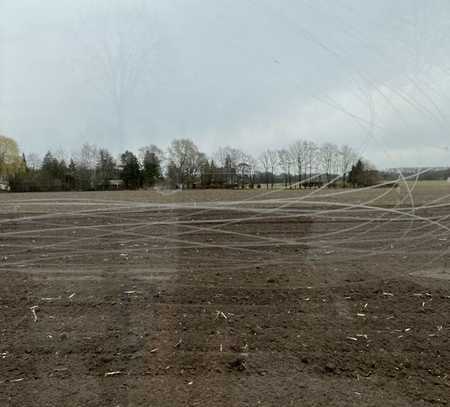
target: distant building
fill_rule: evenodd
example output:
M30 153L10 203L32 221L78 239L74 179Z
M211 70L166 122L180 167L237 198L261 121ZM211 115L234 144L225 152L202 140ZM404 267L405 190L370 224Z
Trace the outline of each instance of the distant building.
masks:
M109 189L117 190L119 189L123 189L124 187L124 181L121 179L112 179L108 181L108 185Z

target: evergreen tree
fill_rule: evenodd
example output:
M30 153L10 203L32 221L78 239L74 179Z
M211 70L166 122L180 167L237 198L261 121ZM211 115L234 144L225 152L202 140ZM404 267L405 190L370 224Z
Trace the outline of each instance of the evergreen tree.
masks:
M211 186L211 167L208 161L205 161L202 165L200 170L201 176L201 185L206 188Z
M131 151L127 151L121 155L121 163L122 165L121 178L124 182L126 188L131 189L138 189L141 185L141 172L139 163L137 158Z
M54 174L57 165L55 165L55 161L57 161L53 156L51 152L49 150L44 157L43 161L42 162L41 170L49 174Z
M349 182L355 187L358 186L363 186L363 178L365 169L362 160L358 160L356 164L354 165L353 165L348 177Z
M24 152L22 155L22 159L24 172L28 173L30 169L29 169L26 158Z
M150 187L154 186L162 174L160 160L156 154L147 150L145 153L143 161L143 171L142 176L144 185Z
M352 168L349 174L348 181L355 187L365 187L375 185L380 182L380 176L377 170L365 164L362 160L358 160L356 164Z
M79 189L80 185L79 175L77 169L77 167L73 159L71 158L68 168L67 175L68 182L69 188L70 190L74 190Z
M60 166L58 161L49 150L44 157L41 168L41 188L44 190L56 191L62 189L62 184Z

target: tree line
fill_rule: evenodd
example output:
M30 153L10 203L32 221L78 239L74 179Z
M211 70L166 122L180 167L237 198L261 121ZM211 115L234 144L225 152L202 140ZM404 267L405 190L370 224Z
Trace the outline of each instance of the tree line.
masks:
M165 151L154 145L142 147L138 152L126 151L116 158L106 149L89 144L85 144L68 158L64 152L47 152L42 158L36 154L20 154L17 143L12 139L0 135L0 181L8 182L8 187L13 191L29 192L40 191L72 191L151 188L157 185L173 188L272 188L280 184L286 188L312 188L324 185L333 186L361 186L372 185L380 181L377 171L363 159L349 146L340 146L330 143L317 144L311 141L299 140L284 148L278 149L267 149L256 157L237 148L227 146L219 148L210 156L202 152L191 139L175 139Z

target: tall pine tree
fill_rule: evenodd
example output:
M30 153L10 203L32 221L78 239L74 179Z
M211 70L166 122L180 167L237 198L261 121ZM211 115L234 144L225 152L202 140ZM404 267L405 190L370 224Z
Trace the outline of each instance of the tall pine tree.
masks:
M141 172L139 162L136 156L130 151L126 151L125 153L121 155L121 162L122 166L121 177L127 189L138 189L141 185Z

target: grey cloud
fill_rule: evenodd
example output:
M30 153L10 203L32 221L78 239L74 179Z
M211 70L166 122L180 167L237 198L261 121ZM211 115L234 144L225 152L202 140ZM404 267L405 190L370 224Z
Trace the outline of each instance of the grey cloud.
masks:
M449 162L445 150L450 100L447 96L449 85L450 4L446 1L418 2L413 0L366 2L343 0L329 1L259 0L208 1L204 0L112 1L63 1L3 0L0 4L0 131L17 139L24 150L42 152L50 148L63 148L70 151L85 141L107 146L114 151L154 143L164 147L174 137L190 137L209 152L221 144L232 144L257 152L268 146L287 144L299 137L320 141L352 144L380 166L429 165L445 165Z

